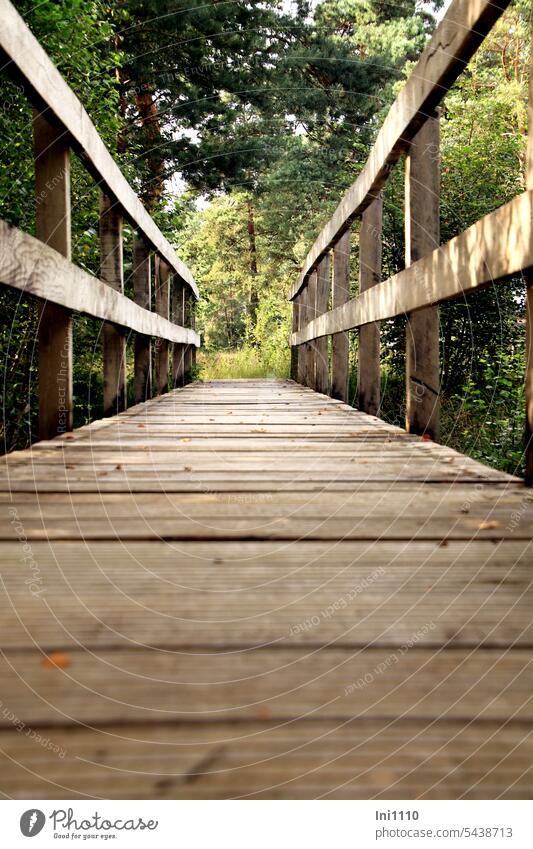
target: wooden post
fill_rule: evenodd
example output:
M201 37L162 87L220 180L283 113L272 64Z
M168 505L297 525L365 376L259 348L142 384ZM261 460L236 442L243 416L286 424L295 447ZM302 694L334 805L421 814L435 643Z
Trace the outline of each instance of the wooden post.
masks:
M150 250L144 238L136 236L134 240L134 261L133 265L134 301L144 308L149 310L151 306L151 267ZM151 337L137 333L135 337L134 350L134 396L136 404L148 400L151 396Z
M440 239L439 212L440 179L439 132L439 119L436 113L427 119L412 141L406 161L405 192L406 201L405 216L406 268L437 247ZM409 315L406 328L406 428L409 433L424 434L437 441L439 437L439 318L437 305L431 305Z
M298 362L299 346L292 345L291 348L290 378L294 381L298 381ZM292 331L295 332L299 329L299 295L296 295L292 302Z
M302 385L306 385L307 373L307 344L298 345L298 382ZM298 329L302 329L307 321L307 283L300 291L298 295Z
M70 260L71 254L70 165L69 147L65 130L49 123L43 115L34 110L33 125L35 169L36 213L36 237ZM38 336L39 364L39 439L50 439L61 433L72 430L73 419L72 317L69 310L46 301L40 308Z
M316 387L316 340L312 340L306 344L306 377L305 382L307 386L314 390ZM316 317L317 272L318 271L314 271L309 275L307 287L306 314L306 324Z
M169 316L169 287L170 269L167 263L158 257L156 257L156 276L155 303L156 311L159 315L168 320ZM169 352L169 344L167 340L160 338L156 340L156 391L158 395L165 394L168 390Z
M349 337L348 332L342 332L332 335L331 396L344 402L348 402L349 352ZM336 244L333 253L333 274L332 309L340 306L348 301L350 297L349 263L350 257L351 233L348 229Z
M178 325L184 326L184 283L175 275L172 287L171 306L171 317L173 322ZM172 381L174 389L183 385L184 379L184 345L174 342L172 350Z
M526 417L525 432L525 485L533 487L533 271L525 273L526 289L526 343L525 354L526 358L525 391ZM526 189L533 190L533 50L530 58L529 81L528 134L526 169ZM533 17L532 19L532 35L533 33Z
M191 327L194 331L196 328L196 301L193 294L191 292ZM197 350L195 345L191 345L191 363L194 368L196 366L196 362Z
M329 390L329 370L328 337L324 336L315 340L315 350L316 354L315 365L315 390L320 393L327 394ZM316 317L328 311L329 299L331 289L330 270L330 259L329 254L326 254L318 265L317 274L316 305Z
M377 415L380 407L380 326L378 321L361 326L359 333L358 362L358 409L370 415ZM382 242L382 198L380 194L363 213L361 218L359 262L360 266L359 279L359 289L361 293L381 282Z
M190 345L186 345L184 351L184 384L189 383L191 379L192 353ZM186 288L184 291L184 327L190 327L192 314L191 311L191 294Z
M126 388L126 336L123 330L108 322L104 322L103 333L104 403L103 416L110 416L125 410L127 405ZM100 278L114 289L122 293L124 289L123 262L122 217L116 206L105 193L100 194Z

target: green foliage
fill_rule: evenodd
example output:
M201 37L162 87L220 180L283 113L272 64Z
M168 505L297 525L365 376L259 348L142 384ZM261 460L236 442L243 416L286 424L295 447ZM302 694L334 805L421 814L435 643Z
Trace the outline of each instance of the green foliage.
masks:
M264 360L259 349L248 347L243 347L237 350L212 352L202 351L198 353L198 363L200 379L204 381L219 379L252 379L280 377L284 378L288 377L289 367L288 357L285 363L280 359L277 364L279 368Z

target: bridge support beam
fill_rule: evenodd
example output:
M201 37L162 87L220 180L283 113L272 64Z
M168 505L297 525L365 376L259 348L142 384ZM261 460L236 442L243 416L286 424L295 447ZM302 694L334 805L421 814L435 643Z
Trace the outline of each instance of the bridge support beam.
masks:
M103 361L104 383L103 416L114 415L125 410L127 405L126 388L126 336L124 330L106 321L103 327ZM123 260L122 217L115 204L105 193L100 194L100 278L112 288L122 293L124 289Z
M315 340L315 383L314 387L316 391L323 394L327 394L329 390L329 367L328 336L323 336ZM317 268L316 309L316 317L328 311L329 301L331 288L330 271L330 260L329 253L323 257Z
M405 222L406 268L437 247L440 240L439 211L440 179L440 149L439 116L435 113L428 118L413 139L406 160L405 189ZM435 441L439 440L439 390L440 379L439 356L439 318L437 305L430 305L408 316L406 328L406 430L411 433L426 435Z
M358 363L358 409L370 415L378 415L380 405L380 322L373 322L362 326L359 330ZM383 203L381 193L362 214L360 230L359 272L359 292L364 292L381 282L382 243L382 217Z
M150 249L144 238L136 236L134 241L133 262L134 302L146 309L151 310L151 264ZM152 387L151 344L150 337L137 333L135 337L134 348L134 398L136 404L146 401L151 397Z
M346 403L348 399L349 357L349 335L346 331L331 335L331 396ZM332 306L333 309L346 303L350 297L350 281L349 270L351 239L351 233L348 229L334 246L333 257Z
M70 260L71 256L70 158L67 136L63 128L48 122L44 114L34 110L33 125L35 169L36 213L36 237ZM72 317L70 311L58 305L46 301L40 307L38 336L39 364L39 439L50 439L73 428L73 382Z
M155 262L156 268L155 281L156 285L155 292L155 304L156 312L165 319L169 319L169 291L170 269L167 263L163 260L156 257ZM158 395L165 394L168 390L169 358L169 341L159 338L156 343L156 391Z

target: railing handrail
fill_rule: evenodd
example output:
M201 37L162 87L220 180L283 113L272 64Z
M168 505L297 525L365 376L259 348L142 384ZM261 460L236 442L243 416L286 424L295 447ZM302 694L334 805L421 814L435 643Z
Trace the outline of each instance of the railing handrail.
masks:
M300 292L308 277L323 257L335 244L352 222L369 205L386 182L391 170L423 122L439 104L495 23L509 4L510 0L454 0L426 46L410 76L391 107L380 130L364 167L356 180L346 192L330 220L325 225L308 253L299 277L292 289L289 297L290 301Z
M17 11L9 0L0 0L0 47L8 61L1 70L21 79L25 87L25 94L37 109L45 112L47 119L52 118L63 128L73 149L104 192L115 201L120 211L133 227L139 231L153 248L191 290L195 298L199 297L198 289L190 269L183 263L144 207L111 155L85 109Z

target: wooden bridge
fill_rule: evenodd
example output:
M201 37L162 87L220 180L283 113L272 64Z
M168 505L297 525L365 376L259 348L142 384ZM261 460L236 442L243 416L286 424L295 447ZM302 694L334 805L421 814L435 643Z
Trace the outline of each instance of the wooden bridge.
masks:
M387 118L365 168L314 245L291 294L294 304L292 380L187 382L199 338L194 329L195 281L133 194L83 109L7 0L0 0L5 25L0 34L7 65L35 106L36 239L2 222L0 229L0 281L40 301L40 442L4 458L0 490L1 603L0 791L15 798L532 798L532 559L533 499L523 481L488 468L438 443L438 302L523 272L526 285L533 265L533 150L528 160L529 190L443 247L438 244L438 104L507 3L454 0ZM72 311L84 312L104 321L105 418L72 432ZM101 280L70 264L69 149L78 153L101 188ZM404 312L408 315L406 431L379 420L379 321ZM394 164L406 155L406 271L380 283L381 189ZM123 293L121 226L125 218L135 229L134 304ZM358 410L348 405L348 329L359 328ZM359 217L359 296L352 299L349 270L350 223ZM135 333L135 406L126 409L126 336ZM529 430L526 435L527 483L531 482L532 373L530 356L526 379ZM528 287L528 346L532 294Z

